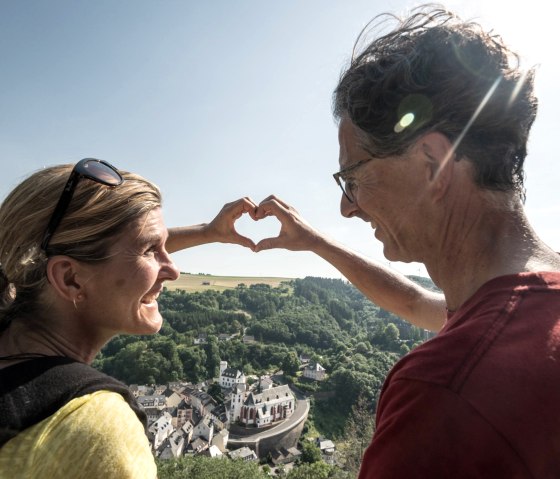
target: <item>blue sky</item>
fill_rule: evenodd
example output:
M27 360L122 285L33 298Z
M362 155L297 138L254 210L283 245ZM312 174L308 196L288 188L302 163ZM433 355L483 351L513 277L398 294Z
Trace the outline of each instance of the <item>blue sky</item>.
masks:
M384 262L381 248L368 224L340 217L338 210L340 196L331 174L338 169L337 129L331 114L331 94L360 29L376 14L386 11L401 12L415 4L404 1L351 0L215 1L123 0L0 0L0 160L2 168L1 199L30 172L50 164L71 163L88 156L105 159L123 169L135 171L157 183L164 193L166 222L171 226L209 221L225 203L246 195L258 202L273 192L295 206L310 223L358 251ZM558 147L560 100L556 86L559 70L556 58L554 15L547 15L544 0L514 2L450 1L445 5L494 29L525 56L525 65L539 64L536 89L540 100L539 116L533 129L527 162L527 212L535 228L552 247L560 251L559 203L556 197L560 170ZM173 256L182 271L229 275L302 277L306 275L340 277L336 270L310 253L278 251L253 253L235 245L204 245ZM246 219L239 221L239 230L256 239L277 234L278 224L271 219L255 224ZM394 263L390 266L408 274L424 273L422 266Z

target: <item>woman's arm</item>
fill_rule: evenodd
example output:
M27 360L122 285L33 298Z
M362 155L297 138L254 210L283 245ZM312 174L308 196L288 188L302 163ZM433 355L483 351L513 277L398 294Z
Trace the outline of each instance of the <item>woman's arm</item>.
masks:
M204 223L196 225L172 228L168 229L169 236L166 243L166 250L171 253L187 248L204 244L216 242L238 244L249 248L253 250L255 246L254 242L250 239L237 233L234 226L235 222L244 214L247 213L255 220L255 216L256 204L249 198L243 198L236 201L226 204L214 219L209 223Z
M278 237L264 239L255 246L255 252L275 248L283 248L295 251L311 251L327 261L336 268L369 299L381 307L394 313L419 327L436 331L440 330L446 319L445 299L443 295L432 292L418 285L406 277L380 264L354 252L315 229L304 220L295 209L273 195L262 202L257 209L256 218L260 219L269 216L276 216L282 225Z

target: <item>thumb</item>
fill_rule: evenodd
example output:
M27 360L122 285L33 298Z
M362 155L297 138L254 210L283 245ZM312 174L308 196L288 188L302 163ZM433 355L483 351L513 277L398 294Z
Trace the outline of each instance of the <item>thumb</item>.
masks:
M254 249L255 252L258 252L271 249L278 248L279 238L277 237L275 238L267 238L263 239L257 243Z
M237 243L254 251L255 249L255 243L250 239L237 233L235 236Z

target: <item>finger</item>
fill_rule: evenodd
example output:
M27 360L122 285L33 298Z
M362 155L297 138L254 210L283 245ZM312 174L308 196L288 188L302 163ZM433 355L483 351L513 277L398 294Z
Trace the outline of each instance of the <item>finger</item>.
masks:
M241 208L240 214L238 217L242 215L243 214L247 213L252 217L250 218L255 219L255 212L257 208L257 205L255 201L254 201L249 197L245 197L238 200L238 204Z
M266 250L273 249L280 247L279 244L279 237L272 237L270 238L266 238L259 241L255 246L254 251L258 252Z
M256 210L256 218L260 219L264 218L268 216L278 216L281 212L284 207L280 204L279 204L275 198L270 197L262 201L258 206Z
M254 242L249 238L246 237L239 234L235 234L235 238L238 244L242 246L246 247L254 251L256 246Z

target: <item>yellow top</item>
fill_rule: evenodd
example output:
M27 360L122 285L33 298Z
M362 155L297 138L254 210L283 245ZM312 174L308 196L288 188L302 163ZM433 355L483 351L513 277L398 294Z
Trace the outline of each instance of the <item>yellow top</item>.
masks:
M120 394L107 391L98 391L72 400L48 418L20 433L5 444L0 450L0 479L35 479L39 478L56 479L102 478L107 479L156 479L157 470L150 446L142 425L133 411Z

